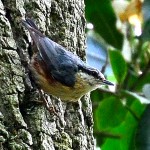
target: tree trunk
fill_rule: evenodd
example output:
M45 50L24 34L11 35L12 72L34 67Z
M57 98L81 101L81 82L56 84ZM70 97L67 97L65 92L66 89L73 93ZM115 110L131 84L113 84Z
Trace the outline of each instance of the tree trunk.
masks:
M0 0L0 75L0 149L23 150L29 149L38 150L77 150L90 150L94 149L93 134L93 123L91 102L88 95L84 96L79 103L66 103L54 97L45 95L49 102L55 106L59 117L50 113L45 106L38 102L40 100L38 91L33 84L32 80L31 80L28 68L28 64L30 56L30 48L28 34L22 26L20 22L20 19L26 16L33 18L41 30L53 40L70 50L76 53L82 58L84 58L85 42L85 33L84 4L84 0L77 1L71 0L17 0Z

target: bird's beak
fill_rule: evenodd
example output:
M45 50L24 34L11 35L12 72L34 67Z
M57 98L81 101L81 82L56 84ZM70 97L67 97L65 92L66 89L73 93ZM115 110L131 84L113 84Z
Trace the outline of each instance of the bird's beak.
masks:
M103 80L103 82L104 84L114 86L114 84L107 80Z

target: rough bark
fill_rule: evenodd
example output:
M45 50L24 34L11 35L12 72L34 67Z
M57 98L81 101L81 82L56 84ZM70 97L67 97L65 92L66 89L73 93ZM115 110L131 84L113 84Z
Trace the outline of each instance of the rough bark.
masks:
M49 113L43 105L37 102L40 98L38 92L32 83L33 83L30 77L27 65L30 57L29 53L30 47L29 45L28 34L20 24L20 19L26 16L34 18L34 19L42 31L52 39L72 51L76 53L81 57L84 58L85 42L85 36L84 1L82 0L77 1L73 0L4 0L0 2L0 150L6 149L19 150L23 149L44 150L69 150L73 149L84 150L92 150L94 145L93 140L92 126L93 126L91 102L88 95L82 98L82 100L78 103L65 103L53 97L46 96L50 103L54 104L58 113L59 117Z

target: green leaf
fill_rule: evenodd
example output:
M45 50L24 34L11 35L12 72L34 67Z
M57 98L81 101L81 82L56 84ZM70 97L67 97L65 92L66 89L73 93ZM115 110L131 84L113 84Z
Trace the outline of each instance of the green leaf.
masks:
M105 141L101 147L101 150L133 150L135 149L134 144L135 136L138 125L138 122L130 111L128 112L127 112L125 117L123 118L124 120L120 125L116 127L111 129L112 130L108 131L115 135L119 135L122 137L119 139L109 138L105 139ZM145 109L145 106L141 104L137 99L136 101L133 97L132 102L133 102L131 106L130 105L130 110L131 108L133 112L137 114L139 119Z
M140 78L140 81L138 77L134 82L135 82L134 86L135 88L133 89L137 89L135 90L140 91L143 87L145 84L150 83L150 74L148 71L147 74L144 75L144 78ZM134 83L130 84L133 85L133 84ZM131 82L130 81L130 83L131 83Z
M119 84L122 83L126 76L127 70L127 65L120 51L112 50L110 50L109 53L110 61L112 68L112 69L114 73L115 77Z
M116 17L114 13L113 9L111 5L111 1L109 0L85 0L85 13L87 21L93 24L94 25L94 29L99 35L103 37L106 42L119 49L121 49L122 45L123 37L121 33L116 29Z
M99 92L99 90L97 89L93 91L92 90L91 95L92 103L97 102L99 103L103 98L103 93Z
M118 99L114 97L110 97L108 98L102 100L104 101L101 101L97 110L96 111L96 118L97 126L99 130L105 130L118 125L124 120L123 118L125 117L126 111L123 106L119 99Z
M148 105L143 114L138 127L136 134L135 142L136 150L149 150L150 148L150 121L149 117L150 111L150 105Z

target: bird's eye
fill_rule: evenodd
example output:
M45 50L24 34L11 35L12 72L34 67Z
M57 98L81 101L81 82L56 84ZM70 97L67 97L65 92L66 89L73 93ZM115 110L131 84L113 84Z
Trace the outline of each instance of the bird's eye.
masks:
M96 75L97 74L94 70L93 73L93 75Z
M98 77L98 71L96 70L92 72L92 74L94 77Z

